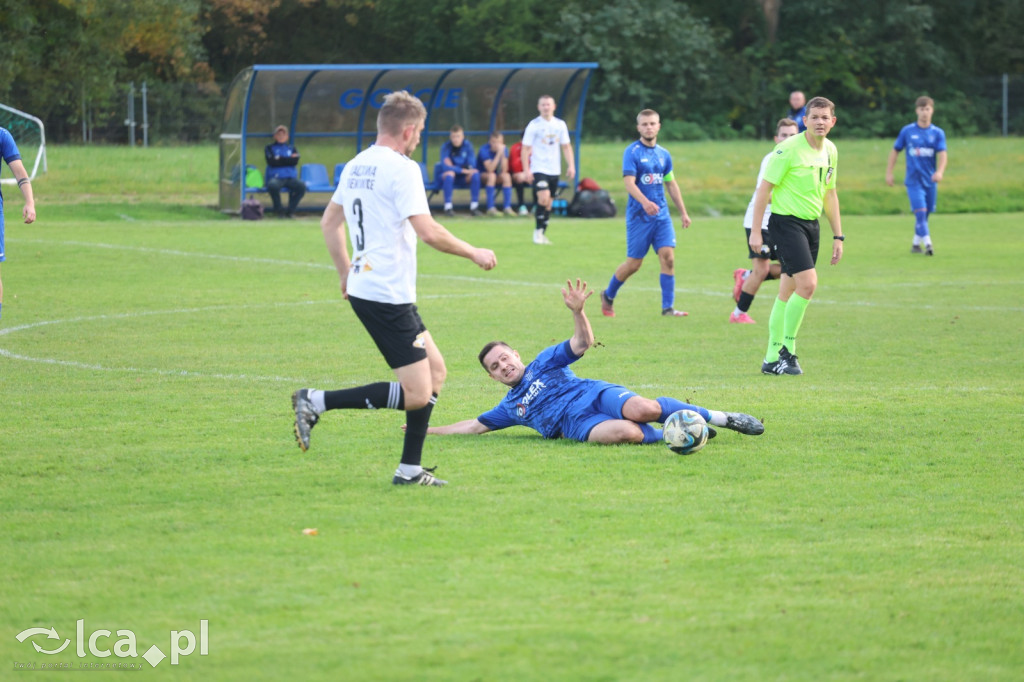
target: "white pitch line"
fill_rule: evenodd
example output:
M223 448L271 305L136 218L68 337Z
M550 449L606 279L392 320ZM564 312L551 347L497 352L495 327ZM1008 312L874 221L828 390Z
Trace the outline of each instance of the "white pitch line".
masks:
M218 379L298 383L309 380L278 376L239 374L209 373L183 369L163 370L155 368L123 367L111 367L97 364L43 357L36 357L20 354L4 348L0 348L0 356L13 360L95 371L101 371ZM159 311L149 311L108 314L42 321L13 327L0 328L0 337L20 332L53 325L72 324L97 321L126 320L161 315L193 314L216 311L287 307L292 308L298 305L334 305L340 303L341 299L336 300L240 305L224 305L193 308L184 308ZM452 295L432 295L421 298L427 299L468 298L482 296L478 293Z

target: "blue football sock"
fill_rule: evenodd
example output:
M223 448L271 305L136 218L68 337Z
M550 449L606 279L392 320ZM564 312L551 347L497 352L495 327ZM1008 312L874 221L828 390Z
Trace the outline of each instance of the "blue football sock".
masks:
M443 175L443 192L444 202L446 206L450 206L452 203L453 192L455 179L454 176L448 175Z
M674 304L674 287L675 279L674 275L660 274L660 284L662 295L662 310L672 308Z
M624 283L618 280L613 273L607 288L605 292L607 297L610 299L614 299L619 289Z
M680 401L674 398L666 397L658 397L656 400L662 408L662 413L657 421L663 423L668 416L677 411L684 409L688 409L699 413L706 421L710 423L711 415L707 409Z
M915 211L915 235L923 239L924 238L929 236L928 216L928 212L924 210Z
M663 439L663 430L653 427L648 424L639 424L644 436L642 443L647 444L661 442Z

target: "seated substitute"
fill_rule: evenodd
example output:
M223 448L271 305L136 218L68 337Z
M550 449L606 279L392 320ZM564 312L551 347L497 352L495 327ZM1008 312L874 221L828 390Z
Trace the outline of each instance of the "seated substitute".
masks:
M449 140L443 144L440 152L441 158L440 166L444 199L444 214L449 217L454 215L452 199L457 176L461 176L462 180L469 185L471 196L470 211L473 216L483 215L479 209L479 195L481 179L476 166L476 157L472 143L466 140L464 131L461 126L455 125L450 130Z
M667 397L645 398L620 385L577 377L567 366L581 358L594 342L592 329L584 310L585 301L594 293L578 278L574 286L570 280L562 291L564 303L573 315L575 330L570 339L545 349L527 366L517 352L504 342L494 341L485 345L478 357L483 367L493 379L509 387L507 395L497 406L475 418L443 426L429 427L428 434L481 434L517 425L529 426L546 438L564 437L597 444L662 443L662 430L651 426L649 422L662 423L671 414L682 409L694 410L704 417L713 436L713 426L725 427L748 435L761 435L764 431L763 423L748 414L710 410Z
M281 217L293 218L298 205L306 191L306 185L298 178L297 167L300 155L296 148L289 143L289 131L284 125L278 125L274 132L274 142L264 148L267 167L267 191L271 198L275 214ZM287 211L282 209L280 192L282 188L287 188L289 193Z
M524 191L530 185L526 180L526 174L523 168L522 159L522 141L520 140L511 147L509 154L509 170L514 188L516 193L518 208L518 216L528 216L530 208L524 200Z
M496 131L491 133L488 144L483 145L477 157L477 165L485 191L487 207L486 214L490 216L511 215L517 215L511 206L512 188L512 179L509 170L509 152L501 132ZM503 210L499 211L495 206L496 186L500 179L503 196Z

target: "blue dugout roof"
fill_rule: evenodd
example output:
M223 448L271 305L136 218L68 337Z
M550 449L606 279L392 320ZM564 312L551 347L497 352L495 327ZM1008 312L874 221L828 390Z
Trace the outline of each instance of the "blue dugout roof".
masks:
M407 89L424 101L428 114L422 140L413 157L431 169L452 125L461 125L477 150L494 129L503 133L509 146L518 140L527 123L537 116L537 100L544 94L554 97L558 107L555 115L567 122L579 172L579 149L585 100L591 75L598 63L576 63L305 65L253 65L237 75L227 93L220 143L220 209L226 212L237 212L246 193L243 170L249 165L264 170L263 150L277 125L286 125L304 163L322 164L331 170L374 142L376 135L376 111L387 93ZM325 193L308 193L301 206L310 209L322 208L330 197Z

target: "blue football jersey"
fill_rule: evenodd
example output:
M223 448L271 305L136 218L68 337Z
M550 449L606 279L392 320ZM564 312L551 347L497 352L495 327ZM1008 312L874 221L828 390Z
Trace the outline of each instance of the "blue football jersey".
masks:
M465 139L461 146L457 148L453 147L450 140L442 145L440 152L440 159L449 158L455 168L467 169L476 167L476 157L474 148L471 142Z
M912 185L929 186L933 185L932 177L936 169L936 154L946 150L946 140L944 130L931 124L928 128L921 128L915 122L902 128L894 144L894 148L897 152L906 150L906 168L905 185Z
M20 160L21 156L18 148L12 136L8 130L4 128L0 128L0 156L8 165L15 160ZM3 202L2 193L0 193L0 211L2 211ZM0 219L2 219L2 213L0 213Z
M530 427L546 438L556 438L573 433L572 420L576 419L579 405L590 405L594 398L594 391L607 387L606 383L577 377L567 366L579 359L572 351L570 341L566 341L544 349L525 369L522 380L515 386L510 388L506 396L497 406L478 417L478 421L491 430L497 430L518 425Z
M646 198L660 206L663 213L668 211L664 188L664 177L670 173L673 167L671 156L667 150L660 146L648 147L638 140L626 148L623 157L623 176L635 176L637 186ZM660 219L661 213L656 216L648 216L639 202L630 196L628 200L626 212L627 222L638 220L652 221Z

